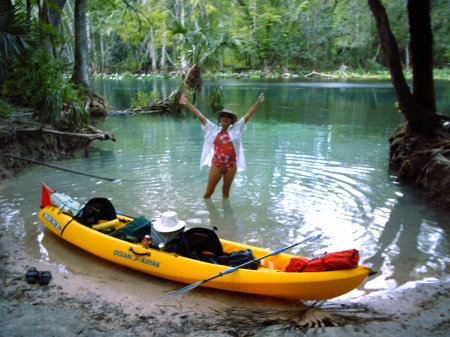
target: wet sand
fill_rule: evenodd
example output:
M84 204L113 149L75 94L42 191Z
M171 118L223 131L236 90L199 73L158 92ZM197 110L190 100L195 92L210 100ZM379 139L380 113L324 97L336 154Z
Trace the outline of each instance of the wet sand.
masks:
M186 337L229 336L384 336L442 336L450 334L449 315L449 282L416 283L413 287L405 286L384 294L362 295L356 299L333 299L310 310L311 301L306 303L199 288L184 294L167 299L160 297L166 293L181 288L181 284L163 280L102 261L55 237L46 235L46 240L53 240L61 254L46 261L31 256L24 251L18 239L7 234L0 223L1 265L1 277L0 336L51 336L55 337L86 336L182 336ZM25 282L25 271L33 266L40 270L50 270L53 276L48 287ZM68 271L57 261L74 258L85 263Z

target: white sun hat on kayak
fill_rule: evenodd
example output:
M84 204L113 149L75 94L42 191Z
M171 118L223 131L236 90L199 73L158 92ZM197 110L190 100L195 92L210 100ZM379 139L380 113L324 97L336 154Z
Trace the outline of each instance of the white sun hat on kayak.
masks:
M176 212L172 211L169 211L162 213L161 217L153 222L153 227L156 231L164 233L172 232L177 231L183 228L186 224L186 222L178 219L178 216Z

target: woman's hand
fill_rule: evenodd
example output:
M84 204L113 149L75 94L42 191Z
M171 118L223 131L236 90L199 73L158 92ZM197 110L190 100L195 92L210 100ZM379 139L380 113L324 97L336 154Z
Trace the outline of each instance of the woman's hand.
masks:
M257 101L258 103L262 103L263 102L265 98L264 93L261 93L258 98Z

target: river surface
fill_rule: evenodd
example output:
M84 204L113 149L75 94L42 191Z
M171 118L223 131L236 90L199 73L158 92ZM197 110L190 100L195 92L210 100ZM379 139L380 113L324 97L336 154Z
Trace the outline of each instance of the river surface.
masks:
M262 91L267 98L247 125L243 140L248 169L236 176L229 199L222 200L220 182L211 200L204 200L202 196L207 182L208 170L199 168L203 136L199 121L187 110L176 116L144 114L116 114L95 122L96 127L114 132L118 141L94 142L89 149L89 158L80 151L74 159L58 161L54 164L100 176L119 179L113 182L40 166L29 167L13 178L0 181L0 219L30 255L59 264L61 270L69 269L81 274L97 273L99 266L106 270L109 264L60 242L39 223L36 216L40 203L41 180L57 191L68 194L83 204L93 197L109 197L119 212L154 219L164 211L173 210L190 226L217 227L220 237L272 249L282 248L317 233L323 234L320 240L293 248L290 252L310 257L329 252L355 248L361 252L361 262L379 272L347 296L352 296L394 289L406 283L444 281L449 279L449 246L448 241L450 214L434 207L417 196L414 191L398 184L394 174L388 170L389 136L404 119L396 109L393 88L389 82L377 81L304 81L292 80L225 80L205 82L204 92L209 92L215 84L223 87L227 108L242 116ZM98 93L105 96L117 110L129 108L132 97L140 90L155 90L167 96L178 82L170 80L96 80L94 84ZM440 113L450 114L450 83L441 81L437 86L437 100ZM194 104L212 120L214 115L202 95ZM69 257L73 253L92 263L80 263L81 258Z

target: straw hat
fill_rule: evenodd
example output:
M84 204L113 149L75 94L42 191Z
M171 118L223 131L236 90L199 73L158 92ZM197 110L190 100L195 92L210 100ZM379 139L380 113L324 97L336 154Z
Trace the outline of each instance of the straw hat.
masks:
M185 221L183 221L179 220L176 212L172 211L169 211L162 213L161 218L157 219L153 222L153 226L156 231L165 233L177 231L184 227L186 225Z
M222 110L218 112L217 111L216 116L217 120L220 120L221 117L228 117L232 119L232 124L234 124L236 122L237 118L236 114L229 110Z

